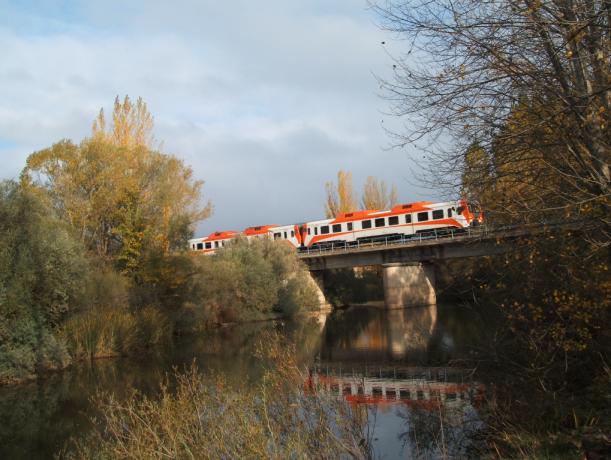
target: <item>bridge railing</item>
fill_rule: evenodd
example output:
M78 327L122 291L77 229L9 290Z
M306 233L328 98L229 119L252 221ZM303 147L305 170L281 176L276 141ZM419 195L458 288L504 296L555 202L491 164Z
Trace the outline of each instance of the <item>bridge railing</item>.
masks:
M549 231L568 230L587 230L593 226L592 222L586 219L579 219L568 221L505 225L491 227L486 225L481 225L464 229L434 229L426 232L411 235L391 236L373 238L366 242L359 241L348 243L330 243L313 248L298 249L299 255L305 256L309 255L328 254L338 252L350 252L362 249L389 246L397 246L410 243L418 244L428 242L432 240L445 240L458 238L462 240L470 238L474 239L493 236L499 238L524 235L535 235Z
M315 248L300 248L298 251L300 255L313 255L325 253L338 252L359 251L360 249L389 246L395 246L410 243L418 243L429 242L432 240L462 238L469 238L486 236L489 232L485 225L475 226L464 229L436 229L411 235L394 235L383 237L374 237L365 241L334 243L333 242L320 245Z

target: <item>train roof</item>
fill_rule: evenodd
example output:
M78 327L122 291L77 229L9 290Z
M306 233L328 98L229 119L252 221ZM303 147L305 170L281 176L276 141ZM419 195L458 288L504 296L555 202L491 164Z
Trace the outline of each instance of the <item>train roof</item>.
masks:
M221 240L235 237L240 233L236 231L217 231L208 235L205 239L208 241Z
M249 227L245 229L242 233L245 235L250 236L268 233L271 228L274 228L279 226L275 224L268 224L270 225L265 225Z
M211 241L232 238L241 234L248 236L258 235L267 233L275 228L283 228L304 225L302 224L315 225L340 223L361 220L369 218L382 217L430 210L434 206L448 206L462 200L440 202L422 201L395 205L389 210L362 210L341 214L334 218L324 219L296 224L279 225L275 224L264 225L248 227L243 232L229 231L214 232L206 237L191 239L190 242L205 241Z

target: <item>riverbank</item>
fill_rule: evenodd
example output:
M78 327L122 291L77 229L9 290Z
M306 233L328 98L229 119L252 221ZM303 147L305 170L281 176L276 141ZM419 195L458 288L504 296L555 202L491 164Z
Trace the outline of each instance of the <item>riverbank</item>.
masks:
M291 248L267 239L250 242L235 240L216 256L197 257L184 253L152 253L139 262L138 273L119 270L120 259L107 260L88 253L69 227L59 220L42 194L8 181L0 186L0 214L4 216L0 230L0 314L0 384L26 381L43 372L64 369L74 362L139 353L174 336L201 332L221 324L290 316L318 307L318 300L307 271Z
M144 354L105 360L85 361L63 372L50 374L37 381L0 389L0 457L38 459L46 458L62 449L69 438L86 436L92 428L91 417L101 415L92 403L92 397L101 392L112 395L121 403L134 389L158 401L160 382L176 368L181 372L195 361L201 374L208 377L223 376L227 387L239 388L245 384L259 385L266 378L267 364L252 355L257 343L270 345L271 341L263 339L269 332L279 334L294 350L293 358L298 368L304 370L304 381L308 376L307 369L343 369L342 378L351 378L345 370L355 371L354 379L345 381L353 385L356 396L361 373L368 369L368 379L373 369L381 368L391 370L385 379L396 380L398 386L415 385L411 391L412 400L398 400L395 407L404 415L414 405L424 406L430 399L418 400L418 390L427 395L442 383L449 389L465 388L468 376L457 369L443 373L449 362L466 358L479 335L470 328L463 328L470 311L458 307L440 307L436 316L431 312L415 316L411 309L401 315L377 308L350 308L329 313L323 327L318 319L309 314L303 315L301 319L242 323L219 328L200 334L179 337ZM372 424L375 417L375 448L388 458L396 458L404 443L397 436L407 428L406 421L395 415L395 410L377 409L373 406L360 406L359 414L369 407ZM416 438L433 426L423 421L417 428ZM473 406L466 389L462 400L459 393L456 401ZM411 334L407 346L399 349L394 344L403 341L406 334ZM451 337L453 346L448 347L443 337ZM432 332L427 336L432 324L428 318L436 318ZM410 437L408 449L417 449ZM416 369L419 373L416 379L409 373ZM268 387L267 395L271 397L276 394ZM387 342L390 333L393 341Z
M273 313L263 314L254 319L245 319L238 321L218 323L198 332L178 333L154 344L149 343L147 347L141 348L129 353L100 353L92 355L83 355L78 359L73 359L65 367L54 369L47 368L40 372L20 379L16 379L5 381L0 381L0 387L15 386L30 383L34 381L43 381L52 375L64 371L68 371L76 366L81 366L87 363L91 363L103 360L122 359L128 359L138 356L149 354L153 355L171 343L176 341L180 342L186 340L192 339L198 336L204 336L215 333L223 329L232 329L241 326L247 327L252 324L263 323L273 323L291 321L305 321L314 320L319 323L324 324L327 315L331 314L333 309L328 307L313 311L302 312L296 315L290 315L279 313Z

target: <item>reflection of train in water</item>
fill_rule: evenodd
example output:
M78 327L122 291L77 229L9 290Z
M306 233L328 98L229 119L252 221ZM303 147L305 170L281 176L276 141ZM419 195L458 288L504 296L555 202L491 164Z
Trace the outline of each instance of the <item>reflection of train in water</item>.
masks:
M476 404L483 399L484 389L483 385L475 383L465 383L461 380L442 380L416 373L401 376L383 375L376 377L367 374L343 373L323 373L316 371L311 371L304 385L308 391L321 391L343 397L347 402L363 404L385 404L400 403L425 409L430 409L443 405L448 407L465 405L465 403Z
M483 221L483 215L478 206L463 200L443 202L420 202L398 205L389 210L381 211L358 211L340 215L334 218L309 222L301 224L280 226L276 225L267 225L248 228L242 232L229 231L212 233L206 237L189 240L189 250L206 254L213 254L215 250L224 247L231 239L241 236L249 240L264 237L284 241L298 249L325 249L330 247L351 246L383 240L387 241L429 236L447 236L453 233L460 232Z

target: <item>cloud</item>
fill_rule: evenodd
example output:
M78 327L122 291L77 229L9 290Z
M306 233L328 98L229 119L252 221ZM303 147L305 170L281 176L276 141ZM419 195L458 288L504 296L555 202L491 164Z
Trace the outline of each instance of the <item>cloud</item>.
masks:
M214 202L216 214L199 226L199 233L269 222L285 223L321 217L323 213L324 182L334 179L338 168L352 170L358 187L370 173L397 184L402 198L409 201L420 192L404 177L410 168L405 152L383 150L388 142L380 123L386 103L377 97L377 85L372 73L384 74L391 62L379 42L389 38L377 28L364 3L345 0L335 2L274 0L265 2L157 1L101 2L42 1L37 9L0 1L7 14L0 21L0 46L3 50L0 73L0 178L15 177L31 152L64 138L79 140L88 134L92 120L101 106L109 108L115 95L143 96L156 120L156 138L163 141L164 150L183 158L206 183L204 194Z

